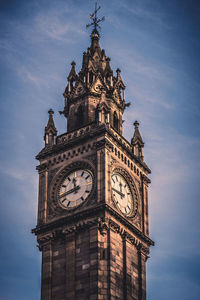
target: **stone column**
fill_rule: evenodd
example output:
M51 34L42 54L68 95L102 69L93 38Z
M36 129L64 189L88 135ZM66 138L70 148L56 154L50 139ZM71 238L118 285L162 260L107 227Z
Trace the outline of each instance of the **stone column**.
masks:
M146 256L139 248L138 253L138 283L139 287L138 296L138 300L146 300Z

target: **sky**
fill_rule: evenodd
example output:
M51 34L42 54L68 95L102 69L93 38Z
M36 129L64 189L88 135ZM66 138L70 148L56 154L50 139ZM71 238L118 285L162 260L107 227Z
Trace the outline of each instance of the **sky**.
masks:
M140 123L140 131L145 142L144 153L145 161L152 170L149 199L150 236L155 242L155 246L151 248L150 258L147 262L147 300L198 300L200 293L199 211L200 131L200 106L199 102L200 88L200 2L195 0L108 0L100 0L101 16L105 16L105 21L102 25L100 44L110 58L113 70L121 68L121 75L126 86L126 101L132 104L124 113L124 136L129 142L133 135L133 122L137 119ZM38 176L35 168L38 163L34 158L44 145L43 137L48 118L49 107L55 110L54 120L60 135L66 131L66 119L57 112L63 109L63 94L72 59L76 61L76 69L80 71L82 54L90 44L90 30L86 30L85 25L90 22L89 15L94 9L94 0L0 0L0 114L1 118L0 135L1 144L0 151L0 191L1 195L0 210L0 300L35 300L40 298L41 253L37 249L35 236L30 233L36 224L38 183Z

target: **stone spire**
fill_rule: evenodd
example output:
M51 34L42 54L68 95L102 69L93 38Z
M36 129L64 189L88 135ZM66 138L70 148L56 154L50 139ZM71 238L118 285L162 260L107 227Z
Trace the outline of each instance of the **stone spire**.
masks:
M82 61L82 66L80 71L76 74L75 67L75 63L72 61L72 67L69 74L67 86L64 93L65 103L64 110L60 113L63 113L67 119L67 130L70 131L74 130L92 122L103 123L110 123L112 127L122 135L122 115L125 108L129 105L125 101L125 86L118 68L114 75L110 63L111 59L107 57L104 48L102 50L99 42L100 38L99 30L100 28L99 23L104 20L104 17L98 20L97 11L101 8L96 5L94 13L90 15L92 23L87 25L87 27L94 26L90 36L91 40L90 46L87 49L83 54Z
M75 61L72 61L71 66L72 66L70 72L68 76L68 80L74 79L75 80L77 75L76 74L75 68L76 64Z
M55 144L55 140L57 135L57 130L54 123L53 116L54 112L51 108L48 112L49 113L49 117L47 125L45 128L45 133L44 137L45 143L45 147L47 146L51 146Z
M133 152L136 156L142 160L143 160L143 150L142 152L144 145L144 143L142 139L141 135L139 131L139 123L140 122L136 121L134 123L135 128L133 138L131 139L131 143L133 148Z
M68 80L68 84L66 88L64 93L64 97L66 97L67 93L68 93L72 92L74 87L77 76L75 69L75 65L76 65L75 61L72 61L71 66L72 66L68 76L67 78Z

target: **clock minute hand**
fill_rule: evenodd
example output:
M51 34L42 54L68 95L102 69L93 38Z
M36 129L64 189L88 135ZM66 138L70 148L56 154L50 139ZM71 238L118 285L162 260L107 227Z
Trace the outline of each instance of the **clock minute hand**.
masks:
M114 188L112 188L112 190L118 193L122 198L125 197L125 193L124 195L123 193L119 191Z
M61 195L60 194L60 198L64 196L66 196L74 192L76 193L80 188L80 186L75 186L74 188L66 192Z

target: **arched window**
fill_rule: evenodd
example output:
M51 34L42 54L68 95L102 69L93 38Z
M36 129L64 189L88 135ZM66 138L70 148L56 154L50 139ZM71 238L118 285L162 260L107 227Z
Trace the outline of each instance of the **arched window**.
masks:
M113 117L113 125L114 127L118 132L119 128L119 121L117 115L117 114L118 113L114 112Z
M120 86L120 96L122 101L123 101L125 96L124 93L125 91L123 90L125 89Z
M75 80L72 78L70 81L70 91L73 91L75 84Z
M77 111L77 117L76 122L77 120L76 124L77 126L75 127L81 127L83 125L84 121L84 111L83 106L80 105Z
M108 119L108 115L106 110L103 108L102 113L102 121L105 123L107 123Z
M92 84L93 82L93 72L91 70L89 73L89 83Z
M49 145L53 144L53 137L52 132L49 132L48 141L48 142Z

